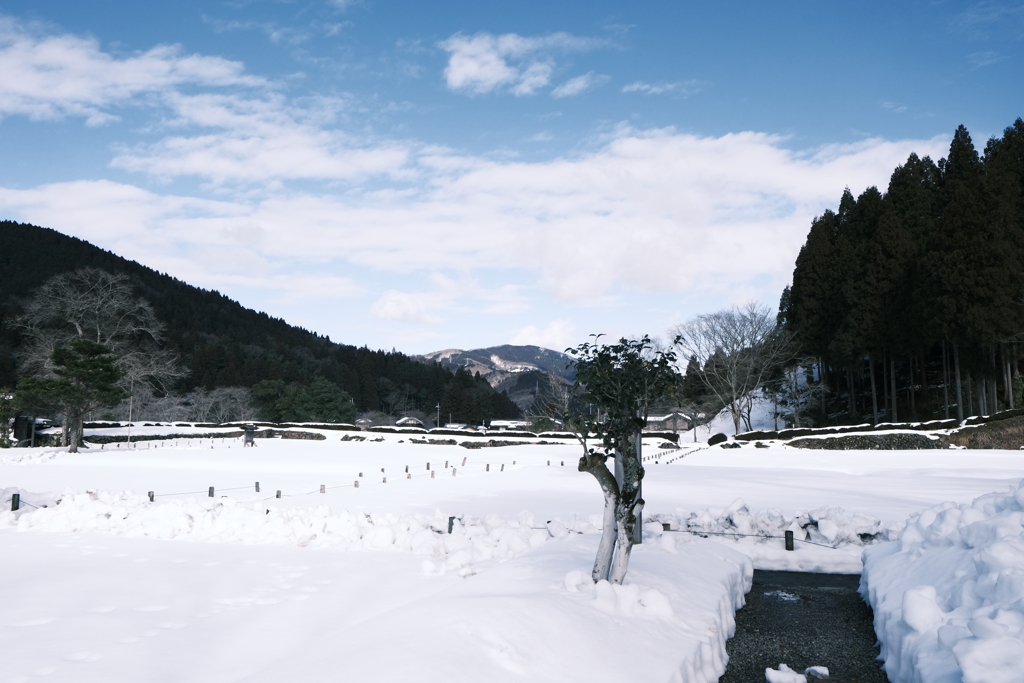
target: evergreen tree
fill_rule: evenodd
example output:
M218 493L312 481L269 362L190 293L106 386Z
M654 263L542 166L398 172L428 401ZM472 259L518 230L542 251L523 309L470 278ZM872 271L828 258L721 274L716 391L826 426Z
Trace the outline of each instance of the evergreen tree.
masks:
M53 375L45 377L28 377L21 380L17 388L17 400L24 408L62 413L64 420L64 436L70 452L76 452L82 440L83 422L86 414L100 407L113 406L128 395L118 384L124 373L117 365L109 347L83 337L75 337L65 346L58 347L52 352Z

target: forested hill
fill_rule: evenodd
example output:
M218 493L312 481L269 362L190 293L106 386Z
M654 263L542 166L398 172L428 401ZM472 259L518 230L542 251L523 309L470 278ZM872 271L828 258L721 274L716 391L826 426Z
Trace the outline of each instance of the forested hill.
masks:
M328 338L249 309L215 291L200 289L55 230L3 220L0 224L0 386L13 386L17 380L13 354L19 342L16 332L3 322L20 311L21 302L50 277L86 266L127 275L139 295L150 302L160 320L167 325L166 347L178 355L189 372L177 390L234 386L250 387L261 380L275 379L304 385L321 376L350 393L359 411L419 410L433 413L437 403L451 404L449 412L460 412L456 404L480 420L518 417L519 411L507 397L493 391L485 380L457 376L435 363L421 363L397 351L386 352L335 343Z

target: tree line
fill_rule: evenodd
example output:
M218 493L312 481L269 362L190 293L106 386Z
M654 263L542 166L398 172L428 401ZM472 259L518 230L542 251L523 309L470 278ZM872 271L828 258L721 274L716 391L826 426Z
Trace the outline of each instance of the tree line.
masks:
M86 337L107 348L119 376L115 383L130 394L123 403L103 408L102 414L123 420L130 416L164 420L269 419L336 421L367 413L384 422L406 414L433 415L441 403L456 421L476 423L521 416L514 403L479 377L462 378L437 364L421 362L401 353L338 344L325 337L246 308L216 292L201 290L56 231L3 220L0 224L0 388L11 390L25 378L58 377L53 353L58 347L68 349L72 337ZM117 290L117 306L84 301ZM100 315L103 311L118 311L120 316Z
M871 186L856 198L846 189L836 210L828 210L814 219L796 261L791 286L784 290L779 307L779 321L814 363L812 381L828 389L827 400L821 400L818 421L926 419L991 413L1020 403L1019 344L1024 328L1024 123L1018 119L999 136L991 138L980 153L965 126L956 128L947 157L936 162L913 154L893 171L885 192Z

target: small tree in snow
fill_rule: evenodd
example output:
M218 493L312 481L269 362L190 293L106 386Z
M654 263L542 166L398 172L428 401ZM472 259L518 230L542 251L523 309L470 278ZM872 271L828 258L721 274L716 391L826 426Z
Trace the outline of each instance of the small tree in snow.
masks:
M641 483L644 475L639 446L642 427L646 424L650 406L673 395L678 386L679 375L674 371L675 355L671 350L656 350L647 335L638 340L621 339L617 344L600 344L598 334L593 343L585 343L565 351L573 357L577 375L574 387L576 400L567 399L558 407L564 427L577 435L584 452L579 462L579 470L593 475L601 488L605 501L602 534L592 574L594 581L607 580L621 584L626 574L631 550L637 538L637 524L644 502L641 496ZM592 436L600 441L600 447L590 447L587 440ZM588 404L597 408L600 419L589 413ZM608 457L614 457L615 471L608 470Z

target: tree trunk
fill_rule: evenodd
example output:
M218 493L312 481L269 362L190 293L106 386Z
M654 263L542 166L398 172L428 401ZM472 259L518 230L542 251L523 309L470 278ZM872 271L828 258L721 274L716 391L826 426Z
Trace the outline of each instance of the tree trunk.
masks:
M954 366L956 385L957 420L961 423L964 419L964 414L962 398L963 397L958 349L958 345L954 343L953 348Z
M69 453L77 453L79 446L82 442L83 432L83 414L69 414L67 421L68 423L66 431L66 435Z
M618 496L612 491L604 491L604 497L605 505L604 509L602 533L599 544L592 575L593 581L607 580L611 569L616 539L616 505Z
M855 424L857 422L856 417L856 408L852 372L848 367L847 369L846 377L848 385L848 409L850 414L851 424Z
M608 580L614 584L621 584L626 576L632 547L634 543L637 517L643 505L642 499L638 499L632 507L628 506L627 502L623 497L616 508L617 524L617 532L611 572Z
M979 375L975 380L978 408L978 416L987 415L989 412L986 403L987 396L986 385L986 380Z
M916 414L916 408L915 393L916 385L914 375L914 362L913 355L908 355L909 381L908 389L909 401L909 416L912 421Z
M943 382L944 404L944 415L945 419L949 419L949 393L948 389L949 385L948 359L947 354L946 341L943 339L942 344Z
M778 398L778 392L773 390L772 394L773 398L773 429L778 432L778 417L779 413Z
M640 495L644 471L636 450L637 434L631 434L616 439L622 466L622 481L616 508L617 535L609 579L612 583L621 583L627 572L631 550L637 539L637 526L638 516L643 508L644 502Z
M974 410L974 398L972 392L972 381L970 372L965 372L965 383L966 391L965 404L968 417L975 415Z
M793 415L794 427L799 428L800 397L798 380L799 382L799 366L794 369L793 380L794 394L795 398Z
M999 411L998 404L997 380L996 379L997 375L996 371L997 367L996 362L996 350L994 344L990 349L990 357L992 368L992 373L991 386L989 389L989 406L990 412L994 414Z
M921 393L927 402L928 395L927 391L929 387L929 381L927 371L927 366L925 352L921 351L918 355L919 378L921 383ZM936 394L936 401L937 399L937 391Z
M741 432L742 409L736 400L729 405L729 411L734 423L735 434L740 434Z
M892 405L891 422L898 422L897 407L897 389L895 373L895 361L894 357L890 356L890 375L891 387Z
M886 422L892 422L892 414L889 387L889 378L887 358L888 354L884 353L881 363L882 369L882 381L884 404L884 409L886 413Z
M1004 356L1004 361L1006 382L1007 404L1010 410L1015 410L1012 374L1010 363Z
M620 496L619 489L614 477L607 467L606 462L607 456L590 451L579 460L578 470L582 472L588 472L594 476L602 491L605 502L602 533L592 573L592 577L595 582L608 579L612 564L616 539L616 526L617 508Z
M873 419L872 425L877 425L879 420L876 384L875 380L873 356L869 355L868 357L870 378L871 384Z

